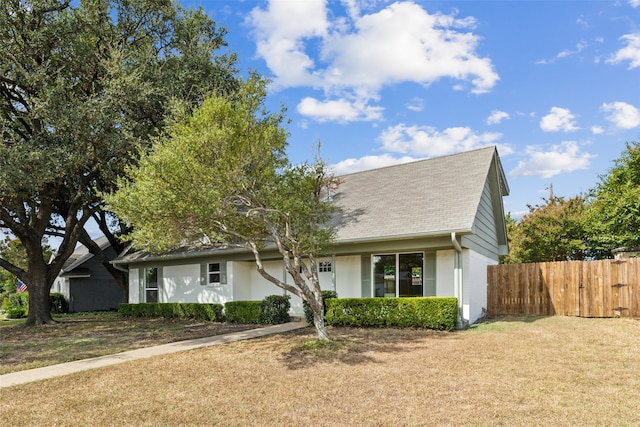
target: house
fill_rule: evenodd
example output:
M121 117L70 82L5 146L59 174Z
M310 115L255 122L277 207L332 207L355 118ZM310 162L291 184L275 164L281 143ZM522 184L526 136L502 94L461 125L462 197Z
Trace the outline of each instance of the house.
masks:
M487 265L498 264L498 257L508 252L503 199L510 192L496 147L489 147L458 154L349 174L341 177L341 184L330 194L341 209L336 243L331 255L319 260L319 274L322 288L336 290L339 297L458 296L461 324L472 323L481 317L487 301ZM186 302L223 303L234 300L257 300L282 291L260 276L250 253L240 250L207 249L203 250L184 250L161 254L134 253L121 257L113 262L129 269L129 302ZM277 253L264 264L270 273L289 281ZM299 298L292 296L292 313L302 313L302 304Z
M54 281L51 291L62 293L69 304L69 312L79 312L117 309L122 297L122 291L113 277L99 260L82 245L78 245L74 252L64 264L62 270ZM94 240L110 259L115 259L117 255L105 236Z

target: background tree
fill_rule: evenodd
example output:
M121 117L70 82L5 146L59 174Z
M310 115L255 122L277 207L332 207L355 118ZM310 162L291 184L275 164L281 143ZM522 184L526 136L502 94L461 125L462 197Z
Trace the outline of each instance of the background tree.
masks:
M18 239L13 239L6 235L0 243L0 257L7 260L13 264L25 268L28 263L26 251ZM16 278L8 271L0 267L0 288L3 288L6 293L15 293L16 289ZM48 259L52 256L53 250L46 241L43 245L43 256Z
M626 149L614 163L607 175L601 176L598 184L590 193L591 202L586 217L590 238L589 244L594 255L599 258L611 257L611 250L618 248L635 248L640 247L640 146L637 142L627 143Z
M111 209L134 226L129 236L137 248L157 251L184 246L231 247L244 248L253 254L258 271L265 279L309 303L314 313L314 322L319 340L329 339L324 323L324 311L316 258L332 241L333 229L327 226L333 210L333 204L326 201L323 191L332 179L322 161L296 166L289 164L285 152L287 134L282 127L283 113L271 114L264 112L265 82L253 75L233 99L217 96L210 97L190 115L185 115L170 126L165 134L154 143L153 150L141 158L139 165L127 168L127 179L120 179L117 192L105 198ZM276 251L294 284L286 283L281 278L272 276L263 268L264 250Z
M202 11L186 11L168 0L84 0L73 3L69 0L0 0L0 129L2 136L0 147L0 230L20 240L27 254L27 266L20 266L0 257L0 266L28 284L30 304L27 326L52 322L47 299L50 287L79 240L95 251L85 230L86 221L94 217L117 251L119 242L113 237L120 227L109 224L110 215L101 210L101 200L95 191L109 191L127 163L134 162L140 149L148 145L150 136L163 127L165 113L177 103L183 108L198 104L211 89L224 93L237 90L233 55L212 56L213 51L224 45L224 30L218 30ZM45 236L58 236L61 240L55 256L50 263L43 255L43 243ZM126 279L107 264L118 281L126 295Z
M529 206L529 212L517 223L508 215L507 220L507 228L509 243L509 256L502 258L502 263L518 263L575 260L582 260L589 257L586 242L588 240L584 223L584 215L586 208L585 198L581 196L568 199L552 196L543 205Z

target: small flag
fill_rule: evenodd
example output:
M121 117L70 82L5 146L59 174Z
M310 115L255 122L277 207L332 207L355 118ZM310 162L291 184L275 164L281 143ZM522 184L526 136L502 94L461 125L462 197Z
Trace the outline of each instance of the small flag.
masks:
M17 283L17 288L16 292L19 293L28 291L27 290L27 285L23 282L20 280L18 280Z

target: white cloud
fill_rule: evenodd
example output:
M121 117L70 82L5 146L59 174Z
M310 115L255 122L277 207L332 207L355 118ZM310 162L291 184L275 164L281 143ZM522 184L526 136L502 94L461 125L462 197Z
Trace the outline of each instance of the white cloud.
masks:
M515 177L536 176L547 179L561 173L565 173L589 168L594 155L587 153L581 153L578 144L574 141L566 141L558 145L553 145L549 151L543 151L538 147L527 147L527 151L528 159L519 162L517 167L510 172L509 175Z
M614 124L618 129L631 129L640 126L640 110L634 106L625 102L615 102L611 103L604 103L601 108L604 112L609 113L606 117L606 119Z
M604 133L604 128L603 128L600 126L592 126L591 128L591 132L595 135L599 135Z
M407 110L408 109L415 112L419 112L423 110L424 108L424 101L423 99L415 96L407 106Z
M380 107L367 105L357 101L351 102L345 99L319 101L310 97L306 97L297 105L297 111L301 114L314 119L320 122L335 121L346 123L356 121L368 121L381 120L384 108Z
M303 2L292 2L270 1L267 10L259 8L253 9L246 21L253 26L257 45L257 54L266 61L268 68L276 74L278 82L287 82L288 86L313 85L319 80L312 72L316 65L309 55L305 51L305 43L312 39L326 37L329 28L326 5L324 0L307 0Z
M338 176L359 171L373 169L398 164L411 162L420 159L407 156L396 158L388 154L384 154L379 156L365 156L359 159L351 158L341 161L336 164L331 166L330 169Z
M450 78L457 81L471 81L473 93L488 92L499 79L489 59L479 57L475 52L480 37L470 32L457 31L471 27L476 23L473 19L457 19L453 16L437 14L431 15L419 5L409 2L398 2L376 13L361 16L354 21L353 31L349 33L333 33L326 39L322 49L322 56L328 63L326 78L334 85L358 86L363 85L376 90L385 85L408 81L427 85L443 78Z
M362 12L363 3L352 0L343 3L349 16L338 16L330 13L324 0L286 1L271 0L266 9L255 7L246 21L252 26L259 57L263 58L273 75L274 88L309 86L322 89L333 97L356 97L365 95L374 100L382 87L404 82L416 83L426 86L443 79L450 80L453 86L462 86L474 93L489 92L499 79L489 58L481 57L476 51L481 38L472 31L476 21L472 18L458 19L455 15L429 14L424 8L412 2L396 2L380 10L369 13Z
M586 42L582 41L576 44L575 49L565 49L556 54L555 58L547 59L540 59L534 63L541 65L546 65L554 63L556 59L563 59L576 54L580 53L590 45ZM585 23L579 19L577 23Z
M552 107L549 114L548 114L541 119L540 124L541 129L546 132L553 132L557 131L570 132L578 129L575 124L575 117L568 109L557 107Z
M496 110L491 111L491 115L487 118L486 123L490 125L497 124L501 123L503 121L501 120L510 119L510 115L507 113L502 111Z
M581 42L576 44L576 46L575 50L566 49L557 54L557 58L564 58L581 52L589 45L585 42Z
M640 6L640 0L629 0L629 5L630 3L631 7L635 8L639 6Z
M634 33L622 36L620 39L626 42L627 46L621 49L605 61L608 63L616 64L625 61L630 61L629 70L640 66L640 33Z
M398 153L406 153L417 156L440 156L479 148L491 145L497 145L497 141L503 136L499 133L483 133L479 134L467 127L456 127L448 128L441 132L430 126L410 126L402 124L386 128L382 133L379 138L382 143L382 150ZM509 154L513 151L508 145L500 145L500 151L503 156Z

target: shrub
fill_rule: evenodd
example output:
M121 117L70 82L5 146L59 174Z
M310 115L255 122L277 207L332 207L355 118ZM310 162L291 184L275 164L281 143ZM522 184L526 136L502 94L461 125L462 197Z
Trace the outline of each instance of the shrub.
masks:
M291 306L290 301L290 295L271 295L264 298L260 305L260 324L279 324L289 322L290 320L289 310Z
M188 303L147 303L133 304L123 303L118 306L118 312L121 316L128 317L145 317L186 318L199 319L220 322L224 321L223 308L222 304Z
M50 303L51 313L59 314L64 313L68 313L69 306L67 301L62 293L50 293L49 298Z
M27 292L23 292L21 293L14 293L10 294L3 299L2 308L7 311L6 316L9 318L22 318L27 317L28 313L29 301Z
M28 292L22 292L20 293L14 293L10 294L3 299L2 308L7 311L7 317L12 318L22 318L27 317L29 306L29 296ZM51 313L57 314L66 313L68 312L68 303L63 294L59 293L51 293L49 296L49 300Z
M303 300L303 306L305 318L308 325L312 326L314 323L313 315L313 311L310 306L308 302ZM324 313L326 316L327 310L326 300L332 298L337 298L337 292L333 290L323 290L322 295L324 307Z
M256 324L260 323L261 315L261 301L232 301L225 303L224 308L226 321L231 323L248 324Z
M325 320L328 325L342 326L375 327L391 326L398 327L417 327L440 330L452 330L456 327L457 313L457 299L446 297L426 297L422 298L354 298L332 299L327 302L327 311Z

